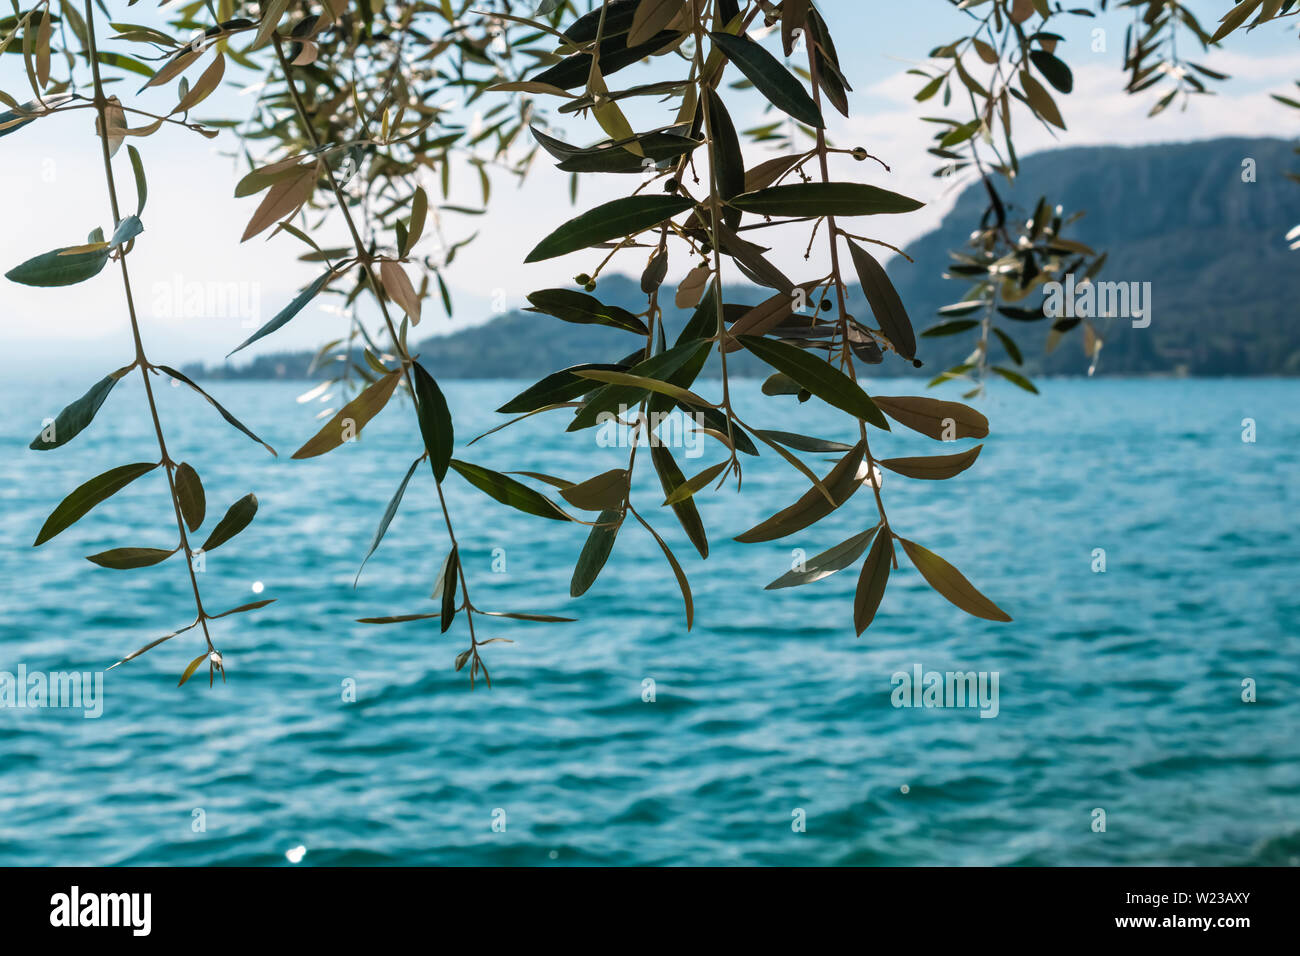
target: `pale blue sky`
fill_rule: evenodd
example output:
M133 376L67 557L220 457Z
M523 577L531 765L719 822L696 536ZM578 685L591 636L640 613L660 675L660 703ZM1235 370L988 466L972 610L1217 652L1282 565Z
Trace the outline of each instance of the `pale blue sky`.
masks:
M258 200L231 198L240 167L226 155L232 146L226 133L213 143L176 129L165 129L138 144L151 180L145 231L130 259L151 356L175 364L191 360L217 361L256 324L270 318L316 270L294 261L303 247L288 236L239 244L239 235ZM832 114L831 135L841 145L863 145L892 165L891 175L848 161L838 175L860 177L928 202L927 208L909 216L879 217L863 228L900 246L935 226L950 202L930 176L935 161L924 153L932 131L918 119L938 106L912 103L917 78L902 75L932 47L959 36L966 17L943 0L833 0L823 4L854 92L850 122ZM1172 109L1151 121L1145 116L1158 93L1126 97L1120 70L1124 27L1132 14L1121 10L1096 19L1068 18L1063 54L1076 72L1076 93L1062 102L1070 129L1058 145L1171 141L1227 135L1294 135L1300 115L1273 102L1266 94L1287 89L1300 74L1295 29L1274 24L1251 35L1235 35L1226 50L1191 57L1234 76L1217 97L1200 97L1186 114ZM448 277L457 299L457 319L449 322L436 301L428 301L419 333L444 331L489 317L493 299L518 308L528 290L561 283L578 271L588 271L597 259L581 255L525 267L521 260L549 226L628 188L622 177L598 177L584 183L576 210L567 203L567 177L540 160L521 189L499 174L489 217L446 219L452 238L479 230L479 239L461 253ZM0 140L0 185L8 203L0 245L0 272L41 251L78 242L96 225L110 226L91 114L83 111L40 121ZM53 358L97 369L130 360L129 339L116 270L107 270L90 282L64 289L28 289L0 279L4 343L0 367L10 371ZM265 351L315 346L339 333L343 320L314 306L260 347ZM242 303L231 316L188 316L172 290L241 282ZM0 56L0 86L21 101L28 98L20 56ZM251 99L230 94L195 111L197 118L224 111L244 112ZM566 117L560 129L576 143L600 138L594 124ZM157 11L110 1L115 18L157 23ZM1058 144L1023 120L1022 154ZM793 267L801 258L804 239L794 231L774 252ZM146 93L141 106L165 112L173 104L173 89ZM124 149L115 160L125 206L134 198ZM1193 5L1211 25L1229 2L1202 0ZM1106 52L1093 53L1091 30L1105 29ZM758 101L751 100L751 115L737 109L740 125L758 120ZM475 183L463 169L455 179L468 189ZM627 259L623 271L636 271L640 263ZM476 185L463 198L476 202Z

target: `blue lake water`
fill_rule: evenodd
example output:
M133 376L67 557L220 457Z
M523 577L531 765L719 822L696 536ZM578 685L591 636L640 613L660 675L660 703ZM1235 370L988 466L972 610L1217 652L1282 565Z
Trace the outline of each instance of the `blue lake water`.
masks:
M0 864L286 864L285 851L303 845L308 864L1292 864L1300 860L1300 530L1300 381L1119 381L1044 381L1038 399L999 385L982 405L993 431L975 468L944 484L886 475L883 493L895 529L945 556L1016 619L1011 625L975 620L943 601L902 558L871 631L852 634L853 569L803 588L764 592L802 547L810 556L875 522L867 492L813 529L770 544L742 545L729 539L800 495L807 483L771 452L746 463L744 487L703 497L713 554L701 563L667 509L644 456L633 496L681 557L695 590L697 625L686 631L677 586L653 540L629 521L601 578L582 600L568 599L568 581L585 529L516 514L451 476L446 487L477 606L579 616L578 624L486 623L483 635L514 639L485 648L495 687L473 690L451 664L466 642L461 620L445 635L427 621L381 628L353 623L358 617L434 610L428 597L447 546L429 470L418 471L387 537L354 590L351 581L386 503L420 446L410 409L395 401L356 443L306 463L288 457L317 427L296 383L212 383L214 393L282 453L273 460L186 389L160 389L172 456L196 464L207 486L209 525L237 497L256 490L262 507L252 527L208 557L199 581L210 610L276 597L267 609L214 622L230 682L175 684L202 640L192 631L105 675L102 718L56 709L0 709ZM50 509L78 483L114 465L157 457L137 378L113 392L93 426L68 445L42 454L25 448L42 422L91 384L84 379L0 385L0 671L96 670L193 618L188 581L178 560L130 573L96 568L82 556L119 545L171 547L176 536L160 473L149 474L40 549L29 546ZM500 422L492 410L526 383L450 383L446 389L457 418L460 456L500 469L531 469L577 480L624 463L628 452L562 433L563 418L537 417L464 449L464 440ZM998 672L1000 708L992 720L970 708L894 708L892 674L923 670ZM851 440L843 414L761 397L755 382L738 385L737 404L749 422ZM933 453L934 443L904 430L872 442L877 457ZM874 382L875 394L915 394L917 383ZM713 447L683 466L689 474L718 459ZM1245 418L1255 420L1256 442L1242 441ZM1094 549L1105 549L1105 573L1094 572ZM1247 678L1258 700L1241 700Z

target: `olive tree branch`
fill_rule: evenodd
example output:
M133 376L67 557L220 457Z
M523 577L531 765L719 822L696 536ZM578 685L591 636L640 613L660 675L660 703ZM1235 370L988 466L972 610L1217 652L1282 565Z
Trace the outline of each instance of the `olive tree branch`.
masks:
M167 481L182 550L184 554L198 617L209 652L216 653L207 625L208 616L204 610L193 564L193 553L189 544L173 471L175 466L168 453L149 374L151 367L145 353L126 260L128 243L119 248L117 257L120 265L137 364L140 369L155 434ZM84 0L87 40L87 56L91 67L94 90L93 103L99 118L99 132L107 188L115 228L121 218L108 140L107 98L104 93L95 40L94 8L91 0Z
M402 374L414 396L415 386L410 370L413 360L407 351L389 312L380 282L373 268L373 258L355 223L333 171L326 162L324 169L338 208L348 228L357 252L358 261L365 273L400 362ZM282 40L277 33L271 33L277 57L300 123L313 148L319 148L321 144L293 77L290 64L284 53ZM461 590L471 643L471 653L475 664L479 663L478 647L473 618L475 610L470 598L463 568L457 563L457 574ZM436 482L440 506L453 550L458 554L458 547L448 507L440 482ZM475 669L471 668L471 687Z

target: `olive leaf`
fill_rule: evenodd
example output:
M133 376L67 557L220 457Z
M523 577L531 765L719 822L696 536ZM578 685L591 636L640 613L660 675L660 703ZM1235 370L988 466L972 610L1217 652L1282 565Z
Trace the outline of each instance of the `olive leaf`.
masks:
M723 461L704 469L688 480L682 482L676 486L672 492L668 494L662 506L670 506L691 498L710 483L730 465L730 461Z
M354 579L354 588L356 587L361 573L369 559L377 549L398 510L408 484L424 457L423 455L413 462L388 504L383 515L370 545Z
M797 501L734 539L743 543L765 542L788 536L818 521L846 502L864 482L859 475L865 452L864 445L860 442L832 468L822 483L833 499L833 504L816 488L810 489Z
M693 628L694 608L692 592L686 575L679 562L667 544L655 530L639 513L633 512L638 521L652 536L660 547L676 578L683 597L688 632Z
M937 440L945 441L968 437L985 438L988 434L988 422L984 415L967 405L920 396L877 396L873 399L877 407L891 418L905 426Z
M326 453L341 445L346 439L359 436L365 425L382 410L389 400L401 377L401 371L397 370L389 373L377 380L336 413L322 429L293 454L292 459L302 459L315 457Z
M264 599L243 605L215 614L207 615L211 620L249 611L259 609L274 602L277 599Z
M693 498L673 501L671 506L680 524L702 559L707 559L709 550L706 531ZM659 442L651 442L652 461L659 477L666 499L671 499L676 491L684 484L685 479L668 448Z
M178 548L168 549L127 547L114 549L88 556L87 560L102 567L114 569L133 569L156 565L177 552Z
M445 477L451 458L454 445L454 433L452 417L444 395L431 375L417 362L411 362L411 369L419 426L436 482L440 484Z
M470 483L498 501L523 512L541 517L565 521L572 520L557 505L544 495L505 475L468 462L452 459L449 466Z
M938 555L915 543L900 537L899 540L909 558L931 587L957 607L976 617L1001 622L1011 622L1012 618L975 588L961 572Z
M205 553L211 551L239 533L252 521L258 509L258 500L255 494L251 493L233 503L199 549Z
M211 404L228 423L265 448L274 456L278 457L274 448L262 440L225 409L222 405L190 379L178 371L165 365L156 365L156 369L170 377L185 384L195 391Z
M885 459L876 462L882 467L914 479L941 480L950 478L964 471L974 464L984 445L977 445L960 453L950 455Z
M799 384L803 388L832 405L857 418L889 431L888 423L873 401L854 380L825 361L797 347L771 339L742 335L737 338L746 349Z
M846 217L879 214L895 214L911 212L924 207L923 203L891 191L861 183L836 183L809 182L773 186L742 194L729 200L729 204L744 211L766 216L787 216L803 218L825 216Z
M453 546L444 564L439 583L441 600L440 623L440 632L444 633L451 627L456 611L456 587L461 572L457 545Z
M62 247L27 260L6 273L6 278L21 284L39 287L65 286L82 282L98 274L106 265L111 249L107 243L93 244L86 246Z
M804 585L823 579L853 564L869 546L879 529L877 525L834 546L804 561L801 569L789 571L766 586L765 590L771 590Z
M227 354L227 358L256 341L278 330L295 317L329 282L335 274L335 269L330 269L321 275L304 289L282 310L234 349Z
M63 409L56 417L51 425L45 426L28 447L35 450L48 450L65 444L86 428L91 422L106 398L118 381L135 366L131 365L116 370L100 380L80 398Z
M617 364L583 364L564 369L547 376L517 395L496 410L501 414L527 413L573 400L595 390L600 385L592 380L583 378L578 373L589 370L618 371L626 370L628 366Z
M882 330L901 357L911 360L915 358L916 340L912 325L901 299L884 269L870 253L851 240L847 240L850 254L867 300Z
M876 535L860 574L854 600L854 620L856 633L859 637L871 624L877 612L887 585L894 554L892 534L887 528Z
M562 498L575 507L591 511L602 511L621 508L628 494L629 476L626 469L613 469L566 488L560 492Z
M542 240L525 258L525 264L557 257L614 239L635 234L654 226L692 207L693 201L684 197L663 195L643 195L617 199L598 206L565 223Z
M52 538L77 521L98 504L116 493L139 477L158 467L158 462L148 463L137 463L116 467L93 478L79 486L64 499L48 517L39 532L33 546L37 546Z
M824 127L822 116L814 101L801 84L776 58L752 39L718 31L709 33L713 42L755 87L773 105L808 126L819 129Z
M177 466L174 478L176 493L183 517L190 531L195 533L202 524L205 516L206 502L204 490L198 474L188 463L182 462Z
M180 687L191 677L201 663L209 658L209 652L206 651L192 660L187 666L180 679L177 686Z
M583 595L592 585L607 561L622 523L623 515L621 508L613 508L602 512L591 530L575 565L570 584L570 595L575 598Z
M570 323L604 325L648 336L648 329L640 319L623 309L606 305L594 297L583 293L565 289L549 289L530 293L527 297L531 307L523 311L544 313Z

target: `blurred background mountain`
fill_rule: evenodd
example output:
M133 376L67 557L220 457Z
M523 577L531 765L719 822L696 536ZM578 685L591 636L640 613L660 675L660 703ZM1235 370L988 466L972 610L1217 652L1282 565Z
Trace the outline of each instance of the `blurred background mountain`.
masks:
M1300 375L1300 331L1295 322L1300 293L1300 251L1290 251L1283 237L1300 222L1300 186L1285 177L1300 167L1294 144L1275 138L1233 138L1135 147L1082 147L1043 152L1025 158L1015 187L1002 193L1012 216L1029 217L1040 196L1062 205L1067 213L1086 212L1065 234L1110 254L1099 281L1152 282L1152 322L1147 329L1133 329L1128 319L1096 320L1105 343L1097 375ZM437 377L474 379L536 377L602 355L615 362L637 346L633 334L605 327L568 324L541 314L513 311L476 327L418 342L421 361ZM952 252L963 249L988 200L983 186L975 182L962 191L942 226L907 247L914 264L895 256L886 265L918 332L936 322L937 308L964 299L968 281L942 278ZM1077 375L1088 371L1078 328L1051 354L1044 352L1049 323L1004 322L1000 324L1019 341L1030 374ZM189 366L186 373L212 378L310 378L311 352L265 354L244 365ZM963 360L971 352L973 332L919 341L918 356L934 374ZM594 294L603 301L639 313L646 305L637 277L603 275ZM763 376L765 367L746 352L728 357L731 374ZM728 288L728 302L758 302L771 292L741 285ZM671 289L665 289L665 321L671 338L688 314L672 307ZM851 290L850 312L865 318L871 314L856 284ZM891 355L881 369L888 374L910 374L910 367ZM1253 160L1253 176L1244 176L1247 160Z

